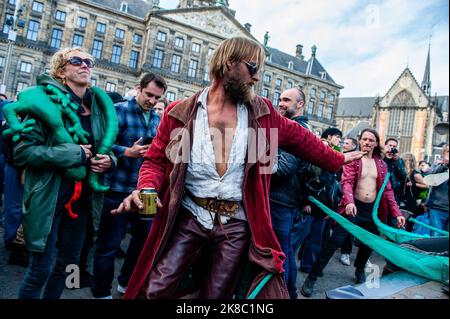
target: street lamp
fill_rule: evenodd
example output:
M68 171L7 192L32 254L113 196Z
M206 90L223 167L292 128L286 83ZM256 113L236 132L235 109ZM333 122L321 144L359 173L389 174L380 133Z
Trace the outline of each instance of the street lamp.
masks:
M4 71L2 75L2 80L0 86L0 93L6 94L6 86L9 67L12 51L13 46L16 40L17 34L17 26L24 27L24 23L22 20L18 23L18 19L23 13L23 9L20 5L20 0L16 0L15 9L13 17L8 18L5 22L9 27L8 36L8 41L6 58Z

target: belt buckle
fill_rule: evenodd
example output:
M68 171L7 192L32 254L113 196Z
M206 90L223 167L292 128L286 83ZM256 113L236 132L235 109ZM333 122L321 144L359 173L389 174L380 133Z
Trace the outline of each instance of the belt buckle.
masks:
M218 212L219 208L219 204L217 200L213 199L208 199L206 205L205 205L207 209L216 213Z
M215 199L208 199L204 207L210 211L228 216L229 217L234 217L235 213L235 212L239 206L238 203L234 202L227 201Z
M235 215L235 213L238 207L238 204L235 202L227 202L223 201L221 206L223 214L230 217L234 217Z

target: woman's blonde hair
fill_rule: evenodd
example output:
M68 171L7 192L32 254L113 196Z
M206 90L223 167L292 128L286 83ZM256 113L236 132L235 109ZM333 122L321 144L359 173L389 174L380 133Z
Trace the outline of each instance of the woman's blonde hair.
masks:
M60 78L58 74L58 70L66 63L70 53L76 51L82 52L83 54L87 56L87 58L92 59L94 62L94 59L91 54L88 53L84 48L78 47L71 47L67 48L64 48L59 50L52 56L51 61L50 75L57 80L62 83L62 79Z
M218 80L224 77L223 76L227 61L236 62L256 60L260 68L264 62L265 58L265 52L263 47L256 41L245 37L232 37L234 38L227 39L221 42L212 55L210 63L210 76L211 80Z

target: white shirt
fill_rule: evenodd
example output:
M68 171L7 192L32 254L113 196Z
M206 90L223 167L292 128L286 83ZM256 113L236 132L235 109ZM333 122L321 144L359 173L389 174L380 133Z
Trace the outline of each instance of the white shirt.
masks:
M221 178L217 172L213 145L211 139L211 135L208 123L208 115L206 102L209 88L205 88L199 97L196 118L194 123L193 142L190 155L190 159L187 170L185 182L185 186L186 190L196 197L203 198L215 198L222 200L241 202L243 198L243 184L244 172L246 161L248 133L248 111L245 105L239 104L237 108L237 124L232 143L226 172ZM197 205L189 196L185 195L182 201L182 205L191 212L206 229L213 229L215 214ZM235 218L243 220L247 220L241 203L235 214ZM224 225L231 217L221 215L221 221Z

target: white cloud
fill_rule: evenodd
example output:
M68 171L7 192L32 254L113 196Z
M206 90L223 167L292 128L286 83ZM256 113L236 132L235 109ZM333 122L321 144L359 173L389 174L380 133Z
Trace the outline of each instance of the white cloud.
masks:
M229 0L230 6L236 13L237 20L243 24L248 22L252 24L252 34L262 43L266 30L270 33L269 46L294 55L296 44L303 44L305 58L310 58L312 44L318 46L317 57L336 82L346 87L341 91L341 96L373 96L377 94L384 95L408 64L420 85L422 80L429 40L429 34L433 34L431 41L431 65L432 91L442 95L449 95L449 36L448 2L444 0L423 1L417 0L375 0L371 1L351 0L283 0L271 1L249 0ZM166 2L178 1L161 1L161 7Z
M430 33L434 34L432 41L431 61L432 91L442 95L448 95L448 14L443 22L433 27L436 8L430 8L430 2L400 0L367 2L355 1L277 1L277 7L273 9L273 4L252 0L243 2L230 0L231 5L237 12L237 18L242 15L246 21L252 18L259 23L253 26L255 36L260 40L264 31L268 30L271 35L269 46L278 48L285 52L293 54L297 43L304 44L304 55L309 58L311 45L316 44L318 48L317 54L318 58L337 83L341 84L345 87L341 92L342 96L373 96L377 94L384 95L403 70L408 65L420 84L422 80ZM254 10L248 17L249 8L259 8Z

